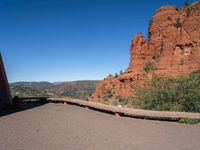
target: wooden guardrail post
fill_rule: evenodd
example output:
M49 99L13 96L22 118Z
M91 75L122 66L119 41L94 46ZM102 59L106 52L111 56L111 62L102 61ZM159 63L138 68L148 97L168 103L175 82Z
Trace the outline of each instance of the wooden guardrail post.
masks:
M121 117L121 114L117 112L115 112L115 116L117 117Z

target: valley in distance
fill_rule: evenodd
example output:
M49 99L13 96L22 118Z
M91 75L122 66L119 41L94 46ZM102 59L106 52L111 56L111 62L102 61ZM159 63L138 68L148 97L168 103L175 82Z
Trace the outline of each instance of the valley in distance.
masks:
M89 96L91 96L92 93L94 93L96 86L99 82L98 80L81 80L79 81L58 82L52 82L54 83L46 82L18 82L10 83L10 87L11 91L13 97L17 96L20 97L32 97L30 96L37 97L45 97L43 96L52 97L71 98L87 100Z

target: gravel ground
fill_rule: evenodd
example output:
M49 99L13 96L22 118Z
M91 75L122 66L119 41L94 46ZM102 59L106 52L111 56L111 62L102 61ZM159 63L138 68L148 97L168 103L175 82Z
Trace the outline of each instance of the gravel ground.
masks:
M189 125L179 124L175 122L154 121L120 117L116 117L112 115L99 112L71 105L55 104L48 104L44 105L9 115L0 117L0 150L67 150L200 150L200 125Z

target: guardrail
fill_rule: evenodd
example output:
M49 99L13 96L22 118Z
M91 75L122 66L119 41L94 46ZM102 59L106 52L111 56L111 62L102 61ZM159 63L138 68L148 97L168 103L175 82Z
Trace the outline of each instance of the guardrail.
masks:
M101 103L91 102L75 99L56 98L48 98L47 101L49 102L58 103L73 104L93 109L107 112L115 114L116 116L120 116L120 115L124 116L128 116L130 117L148 119L161 120L172 121L176 121L182 118L187 118L196 119L200 120L200 113L196 113L178 112L161 111L145 110L137 109L121 107L114 106L102 104Z

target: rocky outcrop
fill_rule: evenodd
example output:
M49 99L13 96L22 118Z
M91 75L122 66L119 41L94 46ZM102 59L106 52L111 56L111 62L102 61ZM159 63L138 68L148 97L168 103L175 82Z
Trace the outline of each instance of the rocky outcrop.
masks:
M130 63L127 71L116 77L110 76L100 82L96 89L96 92L92 95L90 100L95 101L102 101L106 99L112 100L112 98L116 96L120 96L124 97L133 96L133 91L134 87L141 86L147 80L151 80L152 76L167 77L175 77L181 75L187 75L192 72L200 69L200 1L189 6L186 6L182 8L178 8L175 6L164 6L159 9L152 18L148 28L149 34L147 41L140 32L136 37L133 38L130 48Z
M11 95L10 90L7 79L6 75L5 70L2 59L1 54L0 55L0 110L2 107L6 107L11 104Z
M145 39L141 33L137 33L139 34L133 38L130 48L130 63L128 69L129 70L135 72L144 70L143 69L143 68L145 60L148 60L147 43L146 39Z
M183 74L187 74L198 69L199 69L200 59L200 3L197 3L190 6L179 9L174 6L169 6L161 7L154 16L149 26L149 34L148 49L151 53L152 58L158 57L160 59L151 59L155 67L154 73L158 75L167 77L170 76L175 76Z

